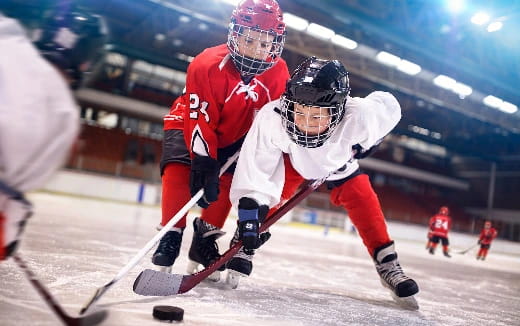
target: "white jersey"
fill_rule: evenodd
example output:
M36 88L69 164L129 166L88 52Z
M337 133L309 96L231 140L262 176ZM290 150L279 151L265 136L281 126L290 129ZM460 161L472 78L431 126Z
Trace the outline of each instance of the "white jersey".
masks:
M359 168L358 162L353 157L352 147L357 144L361 145L364 149L368 149L376 144L396 126L401 117L401 110L398 102L391 93L376 91L363 98L348 98L344 117L331 136L322 146L315 148L308 148L298 145L291 140L282 125L281 115L276 112L280 107L280 100L273 101L265 105L259 112L251 128L246 137L240 153L231 188L230 195L231 202L236 206L240 198L247 197L254 199L261 205L275 206L279 202L284 184L285 174L282 154L287 153L295 170L305 179L318 179L337 180L349 176Z
M0 154L0 180L18 191L23 192L41 187L51 174L63 164L79 131L79 110L64 79L55 68L39 55L37 50L26 36L24 30L17 21L6 17L0 13Z

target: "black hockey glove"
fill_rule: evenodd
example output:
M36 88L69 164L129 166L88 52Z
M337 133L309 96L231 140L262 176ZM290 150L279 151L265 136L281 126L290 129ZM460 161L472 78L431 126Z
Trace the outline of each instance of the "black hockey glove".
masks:
M259 248L263 244L271 237L271 233L265 232L259 235L259 229L260 223L262 223L268 211L268 207L264 205L259 206L257 202L250 198L244 197L240 199L238 207L238 215L239 219L238 223L239 237L242 241L244 250L246 254L253 254L255 249Z
M478 245L482 244L481 243L481 240L478 240Z
M368 149L364 149L361 145L357 144L352 146L352 150L354 154L353 157L356 159L362 159L367 157L373 154L377 149L382 141L382 139L380 139L376 144Z
M219 192L219 173L220 165L218 161L208 156L203 156L195 155L191 163L190 182L190 192L193 197L200 189L204 189L204 194L197 202L198 205L203 208L207 208L210 204L212 202L217 200Z

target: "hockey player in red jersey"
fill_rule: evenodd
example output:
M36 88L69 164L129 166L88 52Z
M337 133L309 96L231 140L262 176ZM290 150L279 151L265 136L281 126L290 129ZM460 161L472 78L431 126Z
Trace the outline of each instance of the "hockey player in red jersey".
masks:
M479 237L478 244L480 245L480 249L479 250L476 257L477 260L485 260L491 245L491 243L498 233L497 233L496 229L492 227L492 225L490 221L486 221L482 230Z
M106 30L100 17L79 9L69 10L66 4L55 10L49 10L50 16L41 23L36 34L39 38L32 41L26 37L27 31L15 20L0 13L0 75L5 82L0 82L0 261L14 254L22 235L23 230L32 211L32 206L23 193L42 187L55 171L63 165L77 136L79 129L79 108L75 102L69 87L71 83L78 85L82 74L105 42Z
M429 247L429 253L433 255L438 244L440 241L442 244L444 257L445 256L449 258L452 256L449 253L449 244L448 233L451 228L451 219L449 215L449 210L447 206L442 206L437 214L431 217L429 223L430 236Z
M288 81L284 95L278 100L267 104L258 114L243 144L232 184L230 196L232 203L237 206L239 221L235 238L243 241L243 247L236 256L250 260L254 251L266 240L257 232L268 208L273 209L292 196L304 179L325 179L331 192L330 197L331 202L346 209L376 267L383 285L389 289L395 299L417 308L417 304L413 296L419 291L416 282L405 275L398 261L394 245L388 233L385 220L378 198L371 185L368 176L359 170L358 160L370 154L380 142L396 125L401 117L400 105L390 93L374 92L363 98L349 97L348 73L340 61L329 61L310 57L299 66ZM234 282L235 275L227 279ZM235 274L230 270L227 276Z
M280 97L284 90L289 74L286 63L280 56L283 48L285 37L285 26L282 13L277 2L273 0L242 0L232 13L227 43L206 49L193 60L188 67L185 93L174 102L169 115L164 117L164 129L163 156L161 162L162 184L162 218L161 225L165 225L190 199L199 189L204 188L204 197L197 202L203 209L201 216L193 221L194 233L189 253L190 263L189 272L194 272L198 264L207 266L219 256L216 240L224 233L220 231L230 210L229 192L233 168L229 169L222 177L218 177L220 166L239 149L257 111L265 104ZM169 269L178 256L186 221L185 216L162 238L152 259L153 264Z

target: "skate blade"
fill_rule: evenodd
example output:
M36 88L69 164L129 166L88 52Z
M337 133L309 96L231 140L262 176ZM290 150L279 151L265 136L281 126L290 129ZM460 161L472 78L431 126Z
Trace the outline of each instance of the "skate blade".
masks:
M187 267L187 273L190 274L195 274L205 268L203 266L197 262L190 260ZM218 282L220 279L220 271L215 271L205 279L214 282Z
M413 295L408 297L400 297L396 296L392 291L391 293L393 298L396 303L401 307L408 310L419 310L419 306L417 301Z
M381 278L380 280L382 285L386 288L387 288L391 295L394 301L402 308L409 310L419 310L419 306L417 301L413 295L406 297L400 297L395 294L391 287L389 287Z
M157 266L160 267L157 269L161 272L166 273L171 273L172 269L172 266Z
M226 283L231 289L235 289L238 287L239 283L241 277L247 277L247 276L239 272L232 270L228 270L228 271L226 279Z

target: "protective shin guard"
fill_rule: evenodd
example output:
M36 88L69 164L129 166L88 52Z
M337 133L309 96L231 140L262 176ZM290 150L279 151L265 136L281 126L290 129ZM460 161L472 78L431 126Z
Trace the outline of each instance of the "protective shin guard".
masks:
M191 198L190 190L189 186L190 166L182 163L171 163L166 165L162 178L162 201L161 205L162 209L162 218L161 225L166 225L170 220ZM174 227L183 228L186 226L186 216L184 216Z
M356 228L371 256L373 255L375 249L384 245L391 241L388 234L385 220L378 198L371 185L368 176L363 173L343 183L341 186L334 188L331 192L331 202L336 205L344 207L347 211L351 220Z
M231 204L229 196L229 193L233 176L233 175L229 173L225 173L220 177L219 182L219 192L218 199L214 202L211 203L209 207L203 210L200 218L204 221L220 229L223 227L226 220L229 214L231 208Z

